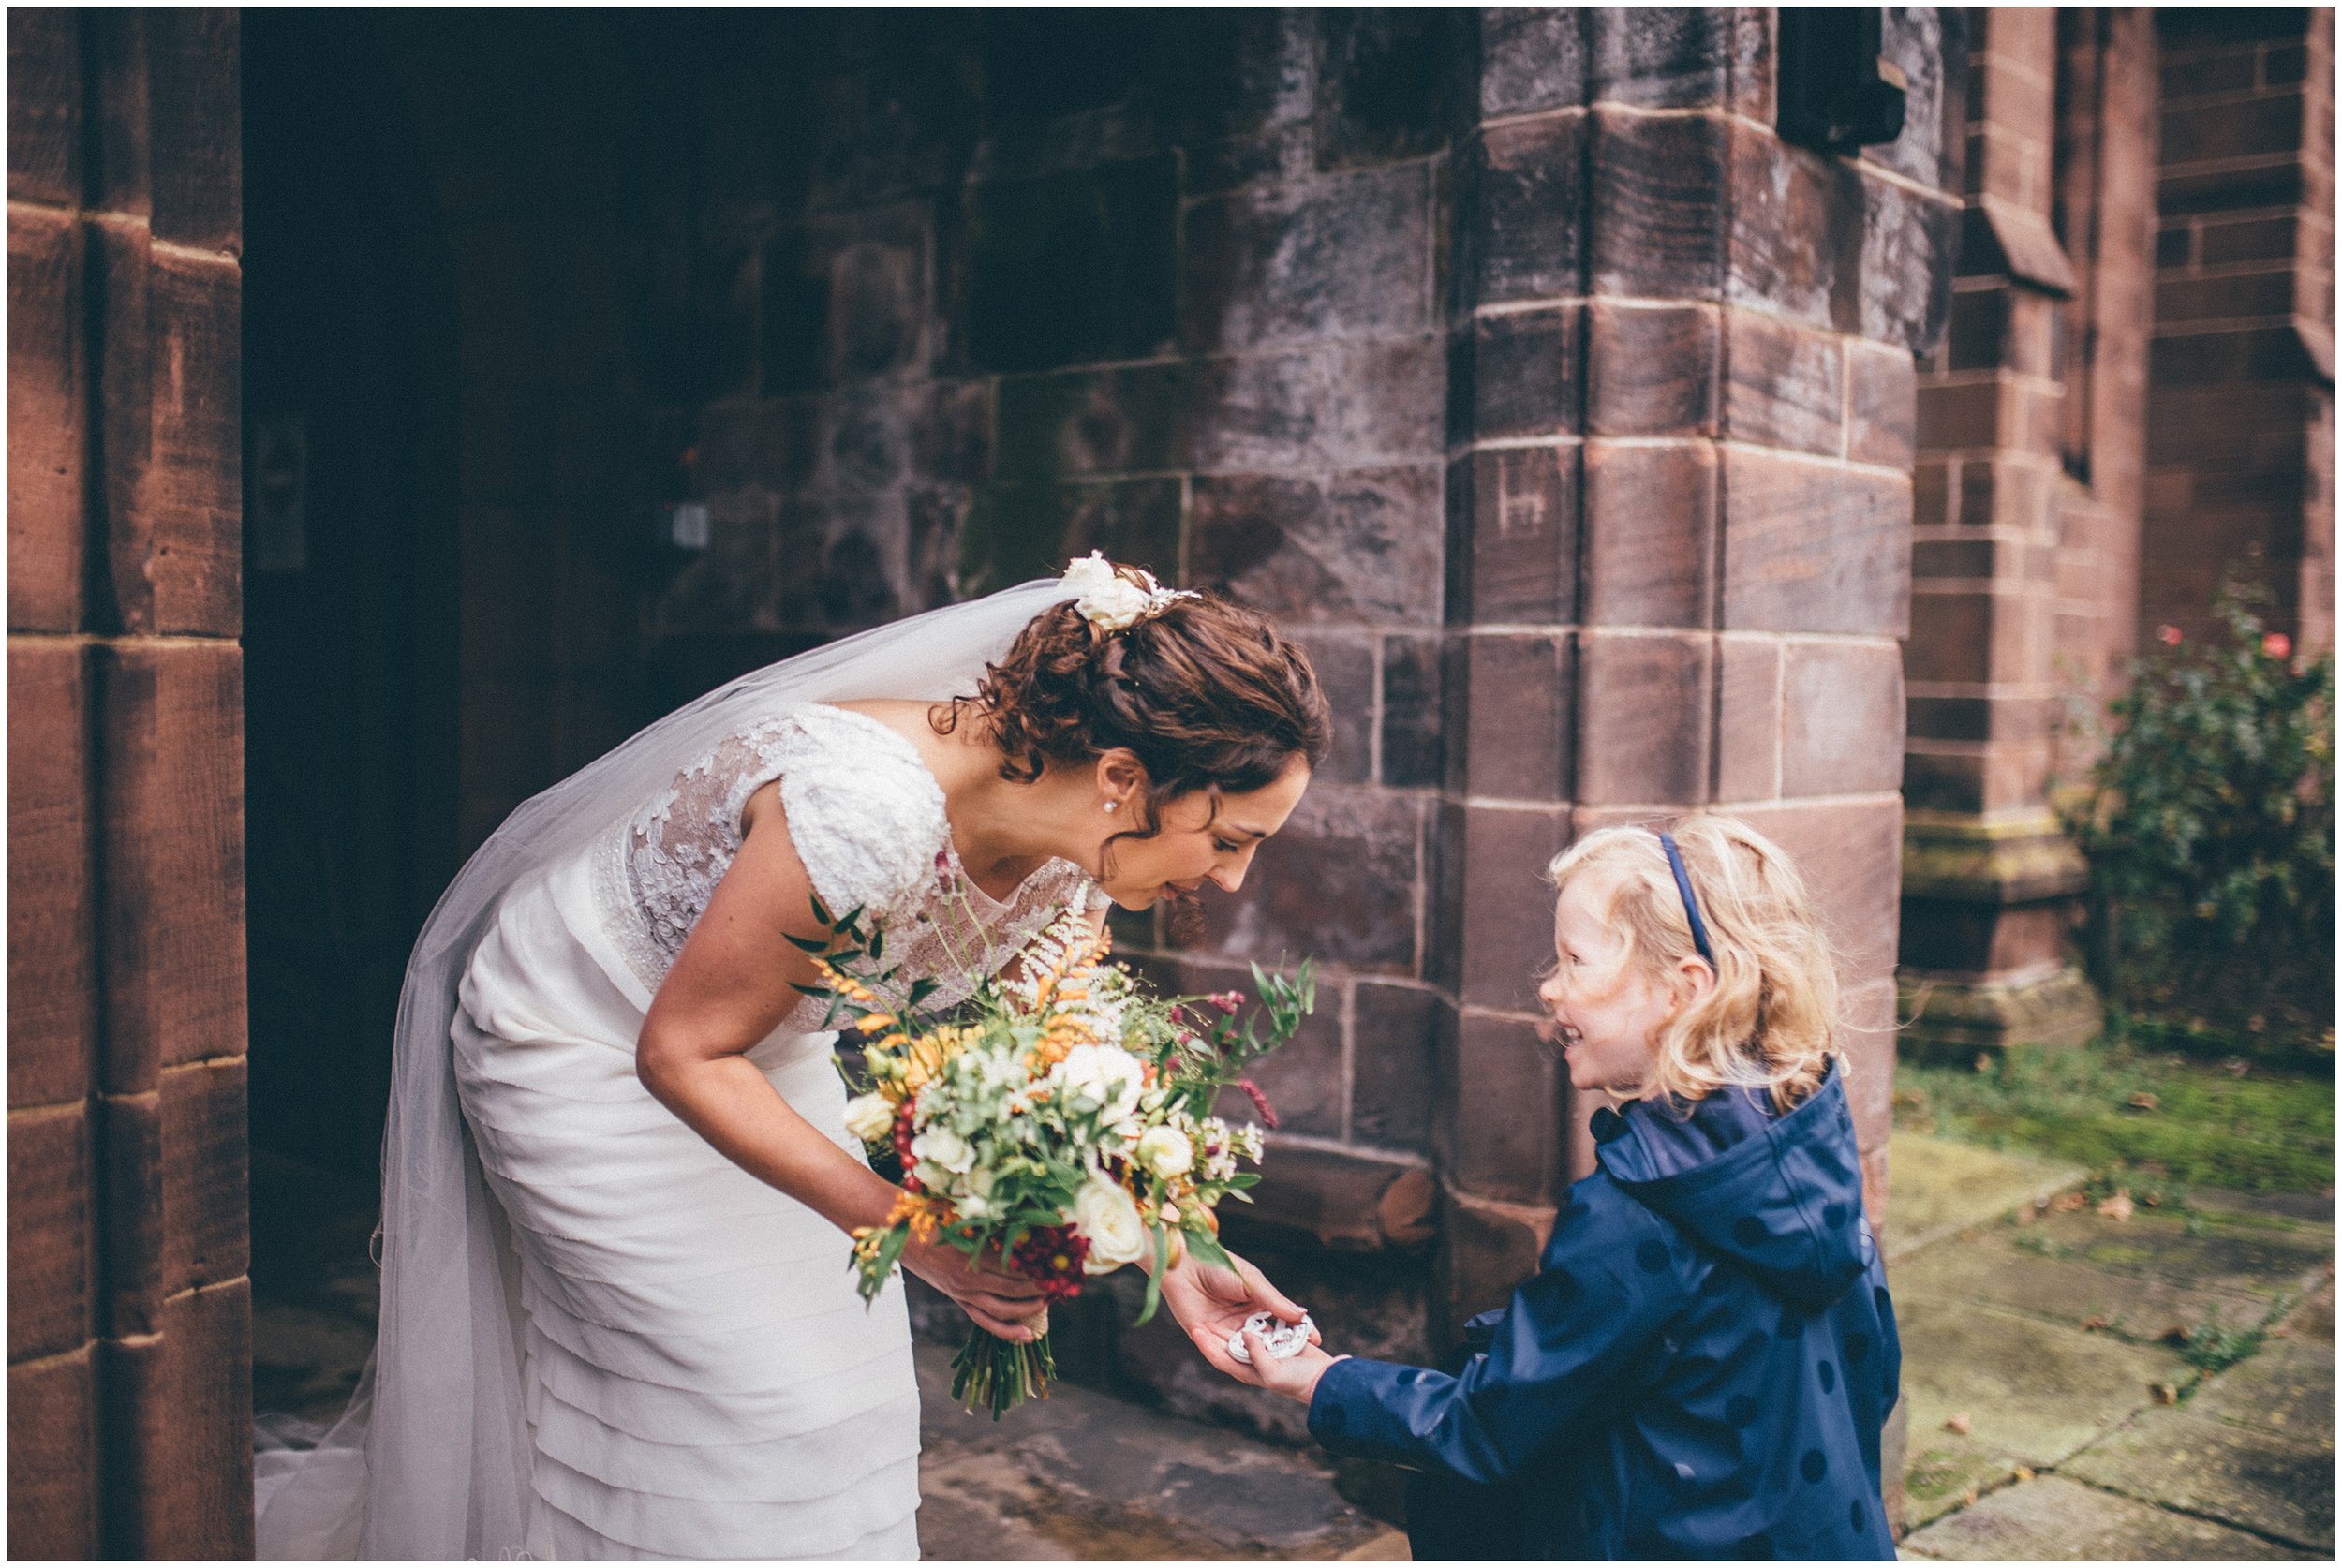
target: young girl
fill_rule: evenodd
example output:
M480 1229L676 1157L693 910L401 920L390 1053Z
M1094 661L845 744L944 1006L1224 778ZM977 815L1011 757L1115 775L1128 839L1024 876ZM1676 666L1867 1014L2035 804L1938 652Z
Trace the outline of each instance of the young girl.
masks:
M1471 1354L1459 1376L1306 1350L1279 1361L1253 1336L1237 1376L1308 1403L1312 1434L1327 1449L1417 1469L1407 1503L1416 1558L1893 1558L1893 1541L1880 1504L1880 1430L1897 1395L1900 1353L1881 1262L1864 1219L1860 1173L1841 1070L1831 1047L1837 988L1799 875L1779 848L1735 820L1701 815L1666 834L1630 826L1594 832L1554 861L1556 969L1538 992L1553 1014L1575 1090L1641 1096L1593 1115L1598 1169L1573 1188L1534 1273L1502 1309L1467 1325Z

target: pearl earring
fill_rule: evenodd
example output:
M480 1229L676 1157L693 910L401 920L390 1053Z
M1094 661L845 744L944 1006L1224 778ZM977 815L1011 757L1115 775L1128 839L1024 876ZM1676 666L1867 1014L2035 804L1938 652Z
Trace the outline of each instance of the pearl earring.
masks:
M1119 803L1116 801L1110 800L1104 803L1104 808L1106 812L1111 813L1117 810Z

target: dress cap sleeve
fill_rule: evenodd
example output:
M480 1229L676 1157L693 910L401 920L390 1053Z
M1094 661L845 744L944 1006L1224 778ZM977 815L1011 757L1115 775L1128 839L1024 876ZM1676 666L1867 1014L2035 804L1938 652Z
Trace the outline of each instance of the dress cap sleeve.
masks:
M819 895L836 915L862 907L882 929L912 917L925 902L950 835L941 790L911 741L867 716L832 707L809 706L793 717L770 754L793 845Z

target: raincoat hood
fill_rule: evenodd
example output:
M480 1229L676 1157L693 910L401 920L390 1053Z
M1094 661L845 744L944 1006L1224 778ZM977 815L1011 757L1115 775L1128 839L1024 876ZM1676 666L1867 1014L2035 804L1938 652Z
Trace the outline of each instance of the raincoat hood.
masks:
M1626 1193L1713 1251L1732 1259L1780 1298L1816 1309L1836 1300L1865 1270L1873 1252L1862 1216L1860 1159L1841 1076L1834 1064L1821 1087L1792 1111L1775 1116L1765 1091L1727 1087L1683 1109L1638 1102L1595 1114L1593 1128L1602 1168Z

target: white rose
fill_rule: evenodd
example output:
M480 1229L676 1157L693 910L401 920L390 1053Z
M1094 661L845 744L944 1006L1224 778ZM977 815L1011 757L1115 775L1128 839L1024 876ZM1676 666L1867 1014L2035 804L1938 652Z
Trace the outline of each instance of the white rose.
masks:
M870 1093L857 1096L847 1103L844 1114L845 1127L852 1135L866 1143L883 1141L892 1130L896 1117L896 1110L882 1095Z
M1150 1251L1149 1237L1135 1204L1124 1188L1094 1172L1075 1197L1071 1222L1089 1245L1084 1272L1100 1275L1142 1259Z
M1061 1092L1068 1097L1083 1097L1098 1104L1100 1122L1111 1125L1134 1115L1144 1089L1143 1066L1134 1055L1115 1045L1084 1044L1074 1045L1053 1073Z
M1186 1173L1193 1164L1193 1150L1189 1139L1175 1127L1159 1126L1146 1132L1138 1141L1135 1151L1136 1161L1159 1178L1168 1179Z
M912 1141L911 1149L914 1159L954 1173L964 1173L972 1168L975 1152L966 1140L946 1129L935 1128L920 1134Z
M1119 576L1102 555L1094 551L1089 558L1070 562L1063 578L1064 584L1078 590L1075 607L1089 622L1108 633L1121 630L1135 623L1153 607L1153 596L1146 589Z

